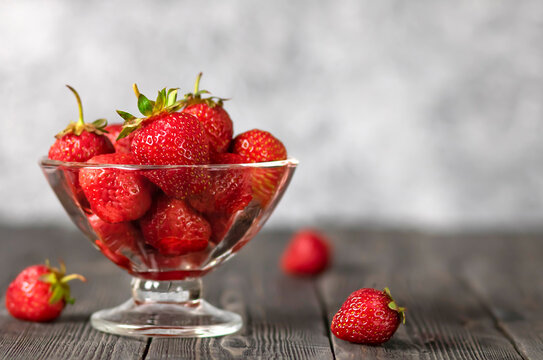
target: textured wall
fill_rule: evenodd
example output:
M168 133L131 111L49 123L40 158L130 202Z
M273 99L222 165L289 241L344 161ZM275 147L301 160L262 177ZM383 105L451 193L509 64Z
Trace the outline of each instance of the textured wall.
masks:
M195 2L169 1L0 1L0 95L2 102L0 142L0 222L27 224L48 222L68 224L64 214L38 169L37 159L46 153L55 133L77 116L75 101L63 84L71 84L81 93L87 120L102 117L118 121L114 109L136 110L131 84L136 81L145 94L166 86L190 89L197 71L204 71L203 85L219 95L233 98L226 104L238 132L257 127L270 130L284 141L291 155L302 161L289 190L269 225L331 223L431 226L440 228L467 227L540 227L543 219L543 16L543 1L392 1L217 1Z

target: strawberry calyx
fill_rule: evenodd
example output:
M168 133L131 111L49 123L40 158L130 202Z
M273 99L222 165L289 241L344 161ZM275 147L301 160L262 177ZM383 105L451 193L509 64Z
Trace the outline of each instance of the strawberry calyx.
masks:
M48 303L53 304L63 299L67 303L72 304L76 301L70 295L70 289L68 282L75 279L86 282L86 278L78 274L74 274L66 275L66 269L65 264L61 261L59 261L60 265L59 269L50 265L49 260L46 260L46 267L48 268L49 272L40 276L40 281L50 284L51 288L51 296Z
M223 102L229 100L229 99L214 96L210 96L203 98L202 95L211 95L210 91L204 90L200 90L199 87L201 78L204 73L200 72L197 77L195 82L194 89L194 93L188 93L184 95L184 99L182 100L184 107L186 107L197 104L204 103L212 108L216 106L223 106Z
M388 287L385 287L383 291L390 299L392 301L388 303L388 307L392 310L397 311L400 316L403 324L405 324L406 314L405 316L406 311L406 307L399 307L396 302L392 299L391 293Z
M96 120L91 123L85 123L83 118L83 114L82 103L79 95L73 87L66 85L71 92L75 95L77 101L79 112L79 117L77 122L71 121L67 127L63 130L54 136L58 139L62 138L65 135L72 133L76 135L76 136L80 136L83 131L94 133L98 135L102 135L108 132L104 129L107 125L107 120L102 118Z
M169 113L177 111L183 107L183 100L177 100L178 88L164 89L160 90L155 101L150 100L144 95L140 93L137 84L133 84L133 89L138 100L138 108L143 116L139 118L125 111L117 110L117 113L123 118L124 122L123 127L117 139L118 140L123 138L141 127L143 122L152 117L165 113Z

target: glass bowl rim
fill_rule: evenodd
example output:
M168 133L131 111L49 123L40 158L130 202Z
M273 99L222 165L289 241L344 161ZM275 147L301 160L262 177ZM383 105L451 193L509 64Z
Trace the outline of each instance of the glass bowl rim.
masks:
M300 163L296 158L288 158L283 160L253 163L229 164L210 164L188 165L141 165L119 164L91 164L84 162L68 162L48 159L45 155L39 162L40 166L46 168L56 168L63 167L76 169L87 168L93 168L97 169L104 168L114 168L138 170L157 170L190 168L211 169L240 168L272 168L296 166Z

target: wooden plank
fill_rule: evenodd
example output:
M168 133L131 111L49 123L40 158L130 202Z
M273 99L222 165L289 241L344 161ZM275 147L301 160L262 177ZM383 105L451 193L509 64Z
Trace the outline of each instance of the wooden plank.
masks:
M112 336L94 331L87 320L93 311L122 303L129 295L129 277L104 258L78 232L44 228L19 230L0 228L0 240L5 255L0 263L0 283L2 290L25 265L41 262L45 258L64 258L71 271L83 273L90 279L88 284L74 284L74 293L79 299L75 306L68 308L58 321L48 324L33 324L14 320L2 309L0 313L0 358L18 359L37 358L73 359L125 358L129 359L226 358L332 358L427 359L540 359L543 352L543 288L540 260L543 254L543 242L540 237L430 236L414 234L331 231L336 247L335 266L317 281L294 279L282 275L277 268L277 261L287 239L288 233L262 233L235 258L205 278L205 296L212 304L240 313L246 322L240 334L210 339L154 339L150 344L145 340ZM347 343L329 334L327 324L348 294L360 287L380 287L389 286L398 302L408 307L408 321L390 342L379 348ZM330 340L335 354L330 351Z
M375 347L349 343L332 336L333 348L337 359L472 359L522 359L508 339L495 326L494 321L475 294L469 291L450 269L446 253L433 247L434 239L417 234L401 234L397 236L355 233L336 234L336 264L320 281L319 286L330 322L338 308L351 292L362 287L389 287L398 303L407 307L407 324L399 329L392 340L382 346Z
M209 339L152 339L147 358L152 359L177 359L182 358L225 359L237 358L244 359L270 358L281 359L329 359L333 358L319 303L315 295L313 283L309 280L293 279L281 274L277 265L278 259L287 238L287 234L269 234L263 233L258 236L232 260L204 279L204 297L213 304L225 309L239 313L244 318L244 327L239 333L225 337Z
M23 231L4 229L0 233L0 239L4 249L9 249L9 256L5 256L1 266L0 278L3 290L22 268L32 264L42 262L45 257L53 259L60 257L65 259L70 271L84 274L89 282L85 284L73 283L73 295L78 299L74 305L67 307L59 319L50 323L33 323L16 320L8 314L3 305L0 314L0 359L100 359L109 358L138 359L142 358L147 346L147 340L141 339L123 338L98 332L92 328L88 320L91 313L102 308L116 305L129 297L128 277L104 258L76 231L63 231L56 229L32 229ZM5 296L0 302L5 303Z
M480 297L481 301L489 310L495 319L498 325L514 343L516 347L526 359L543 359L543 270L540 263L543 258L543 238L531 236L517 237L486 237L474 242L473 249L464 259L462 274L466 282Z

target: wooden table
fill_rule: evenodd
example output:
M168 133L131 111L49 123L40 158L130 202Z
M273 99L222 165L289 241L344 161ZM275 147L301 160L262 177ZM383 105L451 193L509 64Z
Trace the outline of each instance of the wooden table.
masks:
M201 339L140 339L115 336L95 331L87 320L93 311L119 304L129 296L129 277L103 257L76 231L50 228L20 229L0 228L1 251L0 272L0 288L4 292L10 280L25 266L40 262L45 258L64 258L70 271L84 274L90 280L85 284L73 284L73 294L79 299L57 321L45 324L21 322L10 317L2 305L0 313L0 359L229 359L233 358L342 359L543 359L543 236L457 235L442 236L426 234L353 230L329 230L335 249L334 266L318 279L298 279L285 276L277 268L278 259L290 232L262 232L235 258L204 279L205 297L214 304L242 315L245 325L239 333L221 338ZM398 303L407 307L407 322L386 345L375 347L352 344L335 338L329 331L330 320L347 295L359 288L389 286Z

